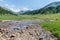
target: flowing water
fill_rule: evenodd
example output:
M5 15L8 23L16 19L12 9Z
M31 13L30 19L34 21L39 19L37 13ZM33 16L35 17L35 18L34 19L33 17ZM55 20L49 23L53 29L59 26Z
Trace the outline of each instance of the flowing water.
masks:
M27 25L36 25L33 23L37 23L34 21L9 21L7 22L0 22L0 26L3 25L8 28L9 33L10 32L14 32L16 30L24 29L25 28L29 26ZM42 40L48 40L46 38L47 34L41 30L43 29L41 28L40 27L39 31L42 31L40 36L42 36L40 37L44 39ZM8 26L5 26L6 25Z

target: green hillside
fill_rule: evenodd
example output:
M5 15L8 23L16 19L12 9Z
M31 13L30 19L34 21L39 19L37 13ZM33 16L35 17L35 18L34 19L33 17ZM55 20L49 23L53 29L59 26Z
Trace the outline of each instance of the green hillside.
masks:
M21 15L22 13L22 15L26 14L30 15L41 14L50 14L54 13L52 14L59 13L60 13L60 2L54 2L52 3L51 3L44 7L39 9L34 10L30 11L32 10L24 11L23 10L21 11L16 13L6 8L2 7L0 7L0 14L8 14L17 15Z
M0 15L11 14L11 15L15 15L16 14L12 11L6 8L0 6Z
M54 13L52 14L59 13L60 13L60 2L54 2L52 3L51 3L46 6L42 8L31 11L26 11L25 13L21 13L24 14L32 15L37 14L50 14Z

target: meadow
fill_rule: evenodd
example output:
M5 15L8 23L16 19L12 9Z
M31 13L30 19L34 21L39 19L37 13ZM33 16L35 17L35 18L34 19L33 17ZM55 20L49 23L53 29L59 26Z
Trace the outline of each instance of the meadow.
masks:
M60 40L60 13L56 14L49 14L43 15L45 14L39 15L41 14L33 15L20 15L16 16L7 14L9 15L0 15L0 20L33 20L38 19L49 20L53 20L51 21L47 21L40 23L39 23L42 27L42 28L51 32L54 36L58 37L58 40Z
M40 15L42 14L30 15L19 15L17 16L8 14L4 15L0 15L0 20L29 20L42 19L50 19L55 20L56 19L60 19L60 14L59 13L57 14L44 14Z

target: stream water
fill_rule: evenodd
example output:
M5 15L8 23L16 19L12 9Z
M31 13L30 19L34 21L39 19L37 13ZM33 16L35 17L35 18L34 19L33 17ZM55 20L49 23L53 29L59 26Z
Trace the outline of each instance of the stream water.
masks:
M23 29L27 27L29 26L27 25L33 25L35 24L31 21L11 21L7 22L0 22L0 25L8 25L7 28L8 26L8 31L12 32L16 30ZM46 33L42 31L41 35L40 35L42 39L43 37L43 40L48 40L46 38L47 34ZM41 30L40 29L40 31L41 31Z

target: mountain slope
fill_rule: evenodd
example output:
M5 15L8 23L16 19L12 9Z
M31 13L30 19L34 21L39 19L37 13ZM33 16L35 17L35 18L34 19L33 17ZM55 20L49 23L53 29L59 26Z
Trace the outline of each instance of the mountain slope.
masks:
M54 2L47 5L46 7L50 7L53 6L54 7L60 5L60 1L58 2Z
M37 14L47 14L56 13L60 13L60 2L54 2L52 3L51 3L44 7L36 10L31 11L27 11L24 13L22 14L34 14L32 15Z
M15 15L14 12L13 12L10 10L6 8L0 6L0 15L9 14Z

